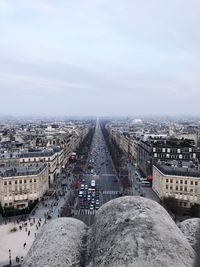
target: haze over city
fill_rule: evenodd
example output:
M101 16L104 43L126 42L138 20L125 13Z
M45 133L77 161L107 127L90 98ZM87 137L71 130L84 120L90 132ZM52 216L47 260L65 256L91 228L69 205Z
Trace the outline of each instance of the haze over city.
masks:
M0 90L1 96L0 115L126 115L142 114L147 115L165 114L170 115L198 115L199 111L198 103L200 96L199 83L200 55L199 51L200 41L197 32L200 25L200 1L185 1L177 0L161 1L157 0L147 1L121 1L117 0L87 1L47 1L43 0L25 1L14 1L0 0L0 59Z

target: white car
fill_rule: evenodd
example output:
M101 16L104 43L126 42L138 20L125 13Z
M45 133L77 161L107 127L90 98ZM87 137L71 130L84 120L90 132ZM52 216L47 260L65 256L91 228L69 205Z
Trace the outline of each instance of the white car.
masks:
M146 180L147 181L142 181L141 183L143 187L150 187L151 186L150 182Z
M95 180L91 180L91 187L95 187Z
M92 203L90 206L90 210L94 210L94 205Z
M81 188L80 186L81 190L84 190L84 184L81 184Z

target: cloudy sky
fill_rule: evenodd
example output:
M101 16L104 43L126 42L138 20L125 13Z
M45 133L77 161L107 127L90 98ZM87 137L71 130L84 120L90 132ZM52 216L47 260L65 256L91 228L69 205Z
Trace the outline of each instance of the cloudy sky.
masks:
M0 114L24 115L136 115L167 114L171 115L180 114L200 115L200 0L194 0L187 1L179 0L66 0L0 0Z

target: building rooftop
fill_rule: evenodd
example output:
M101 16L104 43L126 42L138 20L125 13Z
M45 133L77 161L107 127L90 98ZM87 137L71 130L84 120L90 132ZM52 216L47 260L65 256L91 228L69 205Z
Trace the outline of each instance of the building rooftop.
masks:
M163 174L168 175L182 176L193 177L200 177L200 172L191 162L179 161L169 161L165 163L161 163L155 162L154 164Z
M6 166L4 167L0 167L0 177L6 177L19 176L32 175L36 175L40 173L47 165L44 163L38 163L32 166L20 166L10 167Z
M33 149L27 152L23 152L20 154L20 158L35 157L40 157L51 156L57 152L58 152L61 150L57 148L58 149L43 149L45 150L37 149Z
M193 140L185 139L184 140L178 139L148 139L148 141L146 141L158 147L176 147L180 148L187 147L194 147L194 142Z

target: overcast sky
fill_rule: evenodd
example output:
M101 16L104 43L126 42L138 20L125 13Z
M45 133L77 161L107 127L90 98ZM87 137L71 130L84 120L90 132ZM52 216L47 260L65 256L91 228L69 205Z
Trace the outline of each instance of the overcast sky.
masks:
M187 1L179 0L51 0L0 0L0 114L23 115L135 115L167 114L172 115L180 114L200 115L200 0L194 0Z

